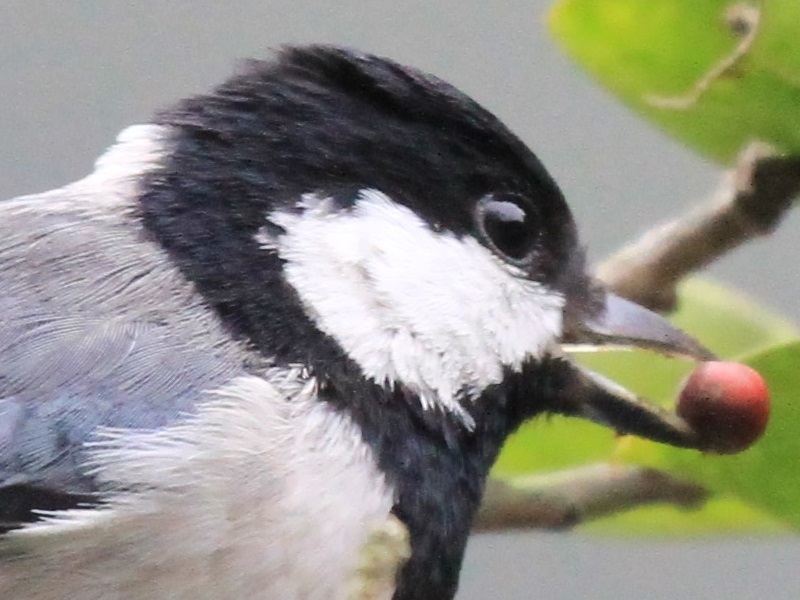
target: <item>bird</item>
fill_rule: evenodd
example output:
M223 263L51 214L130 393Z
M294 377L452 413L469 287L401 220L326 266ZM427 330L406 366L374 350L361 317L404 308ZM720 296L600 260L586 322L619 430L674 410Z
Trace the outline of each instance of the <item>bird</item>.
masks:
M473 516L481 501L488 474L505 441L521 424L540 415L559 414L589 419L619 431L683 447L696 444L684 422L581 366L566 351L573 345L623 345L703 359L711 352L660 316L609 291L592 275L573 215L562 193L535 154L488 110L449 84L420 70L349 48L318 44L281 47L266 59L245 61L231 77L210 91L180 101L122 132L85 178L54 190L0 202L0 595L4 600L343 599L360 550L372 529L393 516L409 531L410 552L386 597L396 600L453 599Z

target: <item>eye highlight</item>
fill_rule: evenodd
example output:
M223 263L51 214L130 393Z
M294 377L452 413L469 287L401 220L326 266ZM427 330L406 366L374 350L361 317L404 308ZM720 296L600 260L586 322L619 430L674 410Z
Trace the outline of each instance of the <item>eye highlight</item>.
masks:
M527 263L530 259L538 238L538 212L531 202L524 197L514 194L493 194L483 197L476 205L476 220L479 231L489 246L504 259L515 264Z

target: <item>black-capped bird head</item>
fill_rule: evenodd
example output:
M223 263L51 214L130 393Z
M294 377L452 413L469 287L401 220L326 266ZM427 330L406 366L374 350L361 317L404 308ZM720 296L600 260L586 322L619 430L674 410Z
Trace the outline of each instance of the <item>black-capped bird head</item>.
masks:
M571 212L558 188L535 155L492 114L444 81L388 60L343 49L319 46L287 49L271 62L254 62L210 95L192 98L163 113L157 121L175 130L169 161L152 176L141 206L145 225L236 334L279 362L305 364L321 382L321 397L354 417L399 494L394 511L409 525L415 550L396 598L444 598L453 592L471 515L480 498L483 481L506 436L524 420L545 411L586 416L620 430L691 446L691 434L679 421L651 409L572 364L562 353L561 342L635 345L703 357L706 351L660 318L603 290L589 275Z
M143 242L157 245L229 336L272 369L293 369L315 383L315 401L351 422L391 493L393 513L409 528L413 554L399 575L395 600L452 598L471 521L489 471L506 437L525 420L547 412L586 417L622 431L680 445L694 445L693 434L679 419L655 409L572 362L565 354L565 344L620 344L703 358L709 353L659 317L604 290L589 274L573 217L559 189L534 154L486 109L439 79L385 59L331 46L285 48L273 61L253 62L213 92L185 100L156 116L160 152L138 178L130 214L140 226ZM321 476L292 492L324 503L330 483Z

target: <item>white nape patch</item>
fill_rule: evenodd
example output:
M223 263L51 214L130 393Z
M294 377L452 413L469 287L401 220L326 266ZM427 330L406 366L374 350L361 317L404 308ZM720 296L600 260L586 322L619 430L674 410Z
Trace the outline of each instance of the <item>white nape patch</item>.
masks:
M458 237L448 232L434 232L418 215L376 190L363 190L351 210L340 210L332 200L305 195L297 212L273 212L267 218L286 232L271 238L263 228L259 241L285 260L285 279L296 289L310 317L359 364L365 375L380 383L401 383L418 393L425 409L441 408L459 415L469 428L473 424L459 398L463 392L472 399L487 386L502 381L504 367L517 370L526 359L544 356L561 334L563 297L524 277L521 271L503 262L471 236Z
M141 124L128 127L119 133L115 143L95 161L94 170L91 174L66 186L42 193L17 197L4 202L3 211L26 210L40 210L44 204L49 212L70 211L81 212L92 218L102 218L108 216L119 217L118 210L132 210L135 205L134 201L139 191L142 176L158 167L169 152L169 127L151 124Z
M60 599L127 600L207 600L261 598L288 600L347 600L349 580L358 566L359 552L371 532L388 518L394 497L354 422L316 398L316 380L303 378L299 369L271 369L264 377L244 376L217 390L195 415L180 424L159 431L113 431L93 449L96 477L116 489L131 490L111 497L108 504L98 509L76 509L51 514L46 520L6 534L0 545L15 560L0 560L0 597L4 600L56 600Z
M141 124L128 127L119 133L115 144L95 161L95 171L88 177L97 180L111 180L116 181L133 176L141 175L150 170L165 156L167 148L165 146L168 131L167 127L151 124Z

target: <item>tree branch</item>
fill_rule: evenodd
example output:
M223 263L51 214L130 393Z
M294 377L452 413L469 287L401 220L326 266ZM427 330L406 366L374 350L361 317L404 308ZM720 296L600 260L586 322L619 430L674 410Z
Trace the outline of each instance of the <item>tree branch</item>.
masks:
M697 508L706 500L708 493L700 486L652 469L603 463L562 471L557 473L520 479L507 483L495 479L489 481L482 505L473 524L473 531L493 531L515 528L532 528L554 530L570 528L585 522L648 504L665 503L687 508Z
M610 289L631 300L658 311L669 312L676 308L676 285L687 275L707 265L726 253L750 240L770 233L776 228L800 192L800 156L777 157L765 144L752 143L740 154L736 167L726 175L712 201L673 221L655 228L602 263L598 269L598 276Z
M656 310L671 311L676 307L676 286L683 278L750 240L773 232L800 193L800 156L778 157L766 144L752 143L740 154L736 167L725 175L713 199L692 212L651 230L600 265L597 276L612 290L629 299ZM691 507L702 504L709 494L701 487L675 478L663 472L631 466L602 464L504 483L491 479L475 522L476 531L516 528L565 529L590 520L647 504L659 502Z

